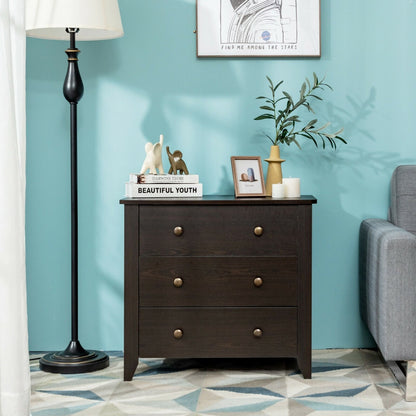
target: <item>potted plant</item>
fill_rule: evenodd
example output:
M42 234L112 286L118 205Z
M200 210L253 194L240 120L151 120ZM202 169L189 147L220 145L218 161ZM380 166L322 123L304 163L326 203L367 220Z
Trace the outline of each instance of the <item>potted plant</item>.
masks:
M279 96L277 96L277 91L284 81L280 81L275 86L270 77L266 77L268 81L271 92L271 97L261 96L256 98L265 102L259 108L265 111L254 120L272 120L274 125L273 137L267 134L265 135L272 143L270 157L266 160L269 164L266 182L266 194L271 196L271 188L273 183L282 183L281 163L285 161L280 158L280 151L279 144L284 144L289 145L293 143L301 148L298 138L299 136L312 141L317 148L321 144L324 149L328 143L335 150L337 146L337 141L346 142L340 135L344 129L339 130L334 133L329 133L326 129L330 126L329 122L317 127L318 119L315 118L305 123L301 119L297 112L305 108L310 112L314 113L311 104L312 99L322 100L319 94L323 90L332 88L329 84L325 83L325 78L319 80L314 72L312 84L307 77L300 89L298 101L295 101L290 94L285 91Z

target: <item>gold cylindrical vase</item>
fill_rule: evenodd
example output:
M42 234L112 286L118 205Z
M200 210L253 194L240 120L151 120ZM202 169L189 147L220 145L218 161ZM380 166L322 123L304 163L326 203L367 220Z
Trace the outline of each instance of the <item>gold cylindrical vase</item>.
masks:
M272 145L270 150L270 154L269 158L264 160L269 163L268 167L266 181L266 195L271 197L272 193L272 185L278 183L282 183L282 174L281 163L286 160L280 158L280 149L278 145Z

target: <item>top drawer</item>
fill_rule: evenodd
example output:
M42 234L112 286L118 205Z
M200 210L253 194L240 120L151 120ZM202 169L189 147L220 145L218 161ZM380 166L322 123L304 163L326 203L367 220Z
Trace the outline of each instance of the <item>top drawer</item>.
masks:
M140 255L153 256L234 256L258 256L297 255L297 241L301 240L301 231L298 226L298 206L292 206L140 206Z

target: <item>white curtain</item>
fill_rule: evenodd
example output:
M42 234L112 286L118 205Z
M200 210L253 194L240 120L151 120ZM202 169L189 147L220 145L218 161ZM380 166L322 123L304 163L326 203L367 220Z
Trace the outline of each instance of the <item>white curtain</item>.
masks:
M26 43L24 25L24 0L0 0L0 183L0 416L27 416L30 411L30 386L28 344L26 293L25 248L25 160L26 156L25 91L25 61Z

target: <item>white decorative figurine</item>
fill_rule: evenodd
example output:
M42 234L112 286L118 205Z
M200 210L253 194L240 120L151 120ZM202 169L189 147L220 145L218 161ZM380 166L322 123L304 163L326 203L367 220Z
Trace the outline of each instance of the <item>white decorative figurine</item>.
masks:
M139 174L144 174L149 168L150 174L157 174L156 168L157 170L158 168L159 174L164 174L162 162L162 157L163 135L160 135L160 139L158 143L153 144L149 141L145 146L146 156Z

